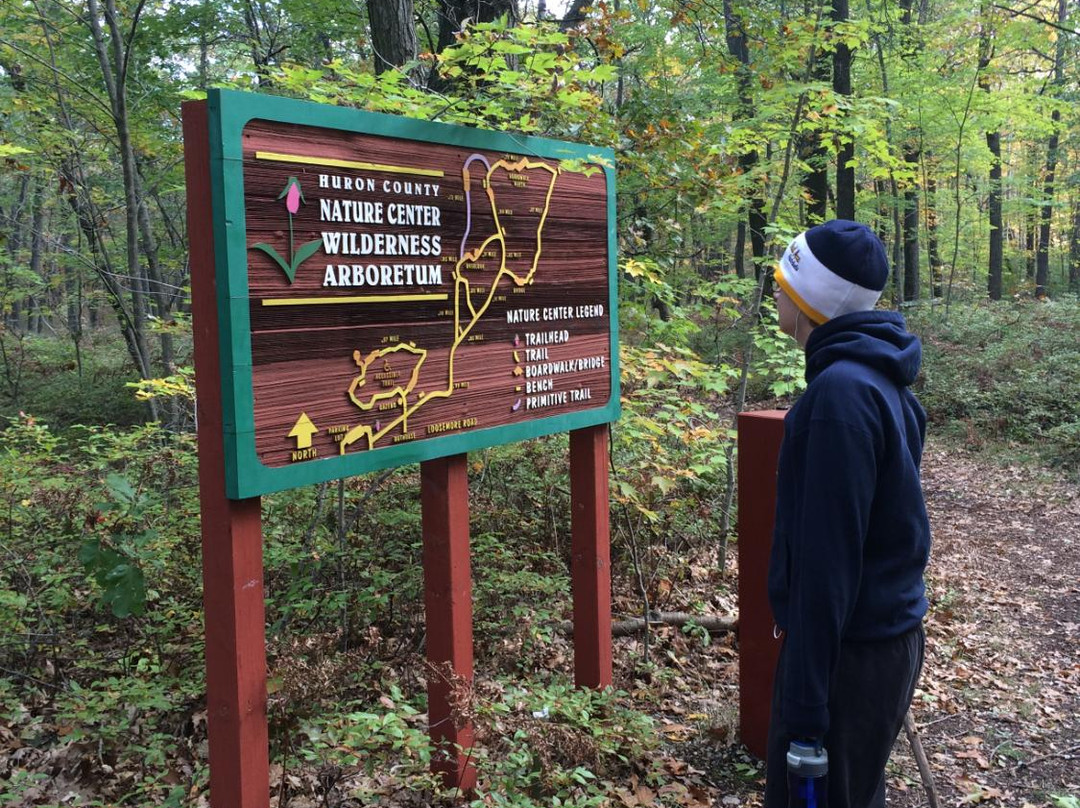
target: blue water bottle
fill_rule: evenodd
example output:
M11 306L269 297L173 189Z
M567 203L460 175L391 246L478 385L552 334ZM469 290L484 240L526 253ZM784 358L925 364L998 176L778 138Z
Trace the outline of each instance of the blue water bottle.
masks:
M828 761L827 751L819 745L802 741L791 741L787 755L789 808L827 808L827 783Z

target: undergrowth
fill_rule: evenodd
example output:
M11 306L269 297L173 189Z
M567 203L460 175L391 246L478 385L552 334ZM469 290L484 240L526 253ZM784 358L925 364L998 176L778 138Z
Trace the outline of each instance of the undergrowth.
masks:
M924 367L916 388L933 428L974 448L999 452L1015 459L1030 457L1074 473L1080 468L1080 324L1080 306L1074 297L1053 301L1014 301L953 308L946 319L943 310L915 309L909 315L910 326L923 338Z
M0 532L0 746L0 804L50 804L59 792L86 795L85 805L195 805L207 784L198 495L193 436L149 426L57 426L24 414L10 419L0 457L3 523ZM271 741L276 801L297 797L332 804L434 805L455 797L428 773L432 752L427 734L425 645L419 474L415 466L270 495L262 499ZM472 762L481 774L477 805L600 805L630 781L649 788L659 804L689 804L685 787L657 762L657 729L643 707L679 684L681 651L655 642L650 659L622 660L633 693L577 691L569 683L574 654L563 624L571 617L568 440L561 435L471 453L469 458L476 680L463 703L477 730ZM613 605L619 617L668 608L707 614L729 609L731 581L717 567L738 367L701 352L628 338L623 353L624 416L611 433ZM984 448L996 446L1075 469L1080 463L1080 306L1064 301L999 305L910 312L909 321L925 342L925 363L917 391L930 416L933 430ZM749 386L752 399L791 394L798 386L798 362L778 338L768 309ZM702 324L665 323L673 346ZM715 597L688 601L684 593L707 591ZM726 333L735 353L743 343Z

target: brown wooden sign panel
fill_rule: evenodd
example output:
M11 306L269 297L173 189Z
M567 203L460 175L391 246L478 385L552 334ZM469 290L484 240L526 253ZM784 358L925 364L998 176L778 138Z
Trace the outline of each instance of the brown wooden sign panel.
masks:
M608 178L598 166L533 155L256 119L242 129L243 203L246 221L247 285L255 450L259 464L274 469L609 406L613 385Z

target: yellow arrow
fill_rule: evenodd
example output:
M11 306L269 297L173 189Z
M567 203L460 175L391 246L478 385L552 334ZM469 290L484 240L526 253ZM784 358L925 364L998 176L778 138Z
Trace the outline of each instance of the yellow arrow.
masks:
M292 438L296 438L296 448L301 449L310 448L312 444L312 436L320 431L303 411L287 437Z

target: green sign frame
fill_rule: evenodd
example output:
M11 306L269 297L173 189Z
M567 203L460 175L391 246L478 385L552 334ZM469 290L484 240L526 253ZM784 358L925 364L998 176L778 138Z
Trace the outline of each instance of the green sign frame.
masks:
M229 499L244 499L291 488L616 421L621 412L619 383L615 165L612 149L417 120L271 96L216 89L207 94L217 306L219 321L226 492ZM589 161L599 165L605 176L607 197L607 228L610 395L607 403L593 408L457 433L273 468L260 462L256 452L248 256L242 141L244 126L257 119L423 142L530 155L548 159Z

